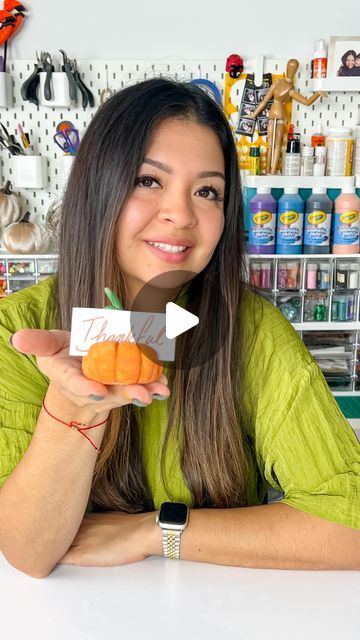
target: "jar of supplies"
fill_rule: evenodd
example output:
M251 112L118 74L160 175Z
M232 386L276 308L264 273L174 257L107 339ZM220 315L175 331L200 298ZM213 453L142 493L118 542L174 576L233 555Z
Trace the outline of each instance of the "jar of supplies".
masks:
M343 127L335 127L329 129L329 133L326 139L327 154L326 173L327 176L352 176L353 152L354 140L353 140L351 128Z
M305 176L313 176L314 166L314 149L312 146L308 146L304 145L301 150L301 160L300 175Z

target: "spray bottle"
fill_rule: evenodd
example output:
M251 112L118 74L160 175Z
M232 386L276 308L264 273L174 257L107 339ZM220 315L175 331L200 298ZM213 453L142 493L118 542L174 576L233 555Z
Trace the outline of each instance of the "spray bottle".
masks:
M314 49L311 64L311 78L325 78L327 74L327 55L325 43L325 39L320 39L315 41Z

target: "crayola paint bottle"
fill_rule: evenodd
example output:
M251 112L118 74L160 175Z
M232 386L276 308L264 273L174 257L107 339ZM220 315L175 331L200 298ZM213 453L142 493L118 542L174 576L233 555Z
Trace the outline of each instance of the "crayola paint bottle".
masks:
M340 254L359 253L359 227L360 199L356 194L354 186L343 187L340 195L335 199L334 206L334 217L333 238L332 253Z
M256 195L251 199L249 207L250 211L250 223L248 245L248 252L256 254L271 254L275 253L275 239L276 217L276 211L277 207L275 198L271 195L271 191L270 187L264 186L258 187Z
M284 193L278 201L277 229L276 240L276 254L300 254L302 249L304 218L304 202L298 193L298 187L285 187Z
M333 205L331 199L327 196L326 187L320 186L314 187L311 195L306 202L304 233L304 254L326 254L330 252L330 238L332 209Z

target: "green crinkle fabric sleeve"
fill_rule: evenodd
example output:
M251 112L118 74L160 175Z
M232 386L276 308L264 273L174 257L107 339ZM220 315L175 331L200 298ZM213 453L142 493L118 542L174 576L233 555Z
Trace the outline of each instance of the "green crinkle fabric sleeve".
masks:
M50 316L46 313L50 307L52 282L45 281L40 284L12 295L0 302L0 465L0 485L1 487L24 455L30 443L37 421L41 406L42 400L46 393L48 383L47 379L38 368L34 356L21 354L11 347L8 341L13 333L23 328L51 328Z
M256 349L258 353L257 362L262 361L262 376L255 419L255 432L256 454L260 470L263 476L275 490L283 492L282 502L292 507L342 525L360 529L360 445L350 425L341 412L330 390L320 369L291 325L280 312L263 300L264 310L260 334Z

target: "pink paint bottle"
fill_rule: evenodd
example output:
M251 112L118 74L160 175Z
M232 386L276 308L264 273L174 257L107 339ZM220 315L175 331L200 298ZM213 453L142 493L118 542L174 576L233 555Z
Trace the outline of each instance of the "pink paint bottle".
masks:
M336 199L334 203L334 217L333 238L332 253L337 254L350 254L359 252L359 227L360 205L360 199L356 194L354 186L343 187L340 195Z

